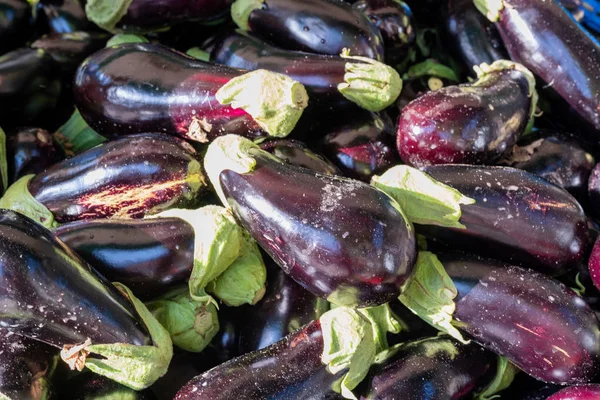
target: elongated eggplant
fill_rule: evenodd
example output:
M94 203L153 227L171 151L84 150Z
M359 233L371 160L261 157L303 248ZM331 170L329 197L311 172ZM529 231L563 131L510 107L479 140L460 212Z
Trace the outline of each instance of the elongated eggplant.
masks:
M292 50L310 52L320 54L339 55L343 49L349 49L351 54L383 61L384 54L382 37L376 27L372 24L365 14L353 9L351 5L338 0L308 0L300 2L289 0L237 0L233 3L231 11L233 19L240 29L251 32L257 36L281 48Z
M406 343L393 350L382 363L373 367L362 385L361 400L394 400L401 394L403 400L455 400L472 397L475 392L490 383L496 370L497 356L475 344L464 345L454 339L442 336L428 338Z
M73 33L74 32L89 31L93 26L87 18L81 0L40 0L38 4L38 12L43 14L46 18L48 26L51 32L55 34Z
M306 169L287 164L261 149L248 140L234 135L225 135L211 144L205 158L205 168L224 205L231 207L233 213L259 244L285 272L309 291L339 305L364 307L382 304L397 296L410 275L415 258L415 237L412 226L405 218L398 204L388 196L371 186L355 180L318 174Z
M428 93L411 102L404 108L398 121L397 146L400 155L405 163L419 168L427 165L455 163L478 164L492 164L510 151L520 135L524 132L535 111L537 100L535 89L535 80L532 74L520 65L502 60L491 65L483 64L477 70L478 80L472 83L446 87Z
M110 281L123 283L138 297L145 299L164 293L170 289L187 281L192 270L194 258L194 230L187 222L176 218L159 218L146 220L97 220L79 221L62 225L54 230L54 234Z
M491 64L497 60L508 59L508 54L504 48L499 34L494 25L479 12L471 0L448 0L448 17L445 21L445 26L446 30L450 36L456 52L460 57L470 73L472 68L483 63Z
M344 123L334 127L319 143L325 156L334 161L335 163L346 176L368 182L374 174L380 173L399 162L394 143L394 127L390 118L384 113L379 114L364 112L358 112Z
M547 400L594 400L600 398L600 384L585 384L587 385L572 386L561 390L547 398Z
M160 45L145 43L132 43L108 48L98 52L84 62L77 71L74 88L77 107L88 124L100 134L111 136L121 134L148 132L163 132L181 136L187 139L205 143L224 133L237 133L250 137L264 135L265 131L277 136L284 136L292 130L307 104L307 96L303 86L279 74L262 74L258 71L247 74L239 70L200 61ZM228 92L218 95L227 83L230 88ZM256 91L256 87L270 88L270 90ZM236 102L235 108L227 104L232 101ZM250 92L244 94L244 87Z
M590 277L594 285L600 290L600 238L595 242L591 253L588 260L588 268Z
M54 376L57 371L58 359L58 351L54 348L43 343L10 332L4 328L0 328L0 397L7 399L49 400L56 394L52 384Z
M2 0L0 3L0 54L10 51L24 44L31 33L32 21L31 8L29 4L26 0Z
M139 134L105 143L55 165L39 175L24 177L12 186L0 201L0 206L22 212L49 227L66 222L85 219L110 218L138 218L170 208L183 206L194 207L198 205L206 185L201 165L192 146L177 138L160 134Z
M9 184L13 183L25 175L41 173L53 164L59 159L59 155L53 141L52 136L48 131L38 128L24 128L7 136L7 155L9 179Z
M265 140L259 143L261 149L265 150L279 158L293 165L300 166L311 170L315 172L327 175L341 175L341 171L338 170L337 167L324 157L314 152L304 143L296 140L286 139L278 139L274 138Z
M494 2L486 0L476 0L475 4L482 13L496 25L511 58L527 67L547 85L552 87L594 130L600 129L600 95L600 77L597 72L600 68L600 44L575 21L557 1L540 2L533 0L505 0ZM593 132L595 140L597 143L599 138Z
M102 376L86 372L78 375L68 380L64 386L61 394L61 398L73 400L97 400L116 399L139 400L156 400L155 396L149 389L142 391L136 391Z
M583 256L589 241L586 218L580 205L568 192L535 175L510 167L482 167L462 165L438 165L427 167L424 171L435 179L457 190L464 195L475 200L474 204L460 205L462 213L460 220L466 229L446 228L429 225L417 225L416 230L429 238L440 241L458 249L500 259L513 264L536 269L550 275L559 275L576 264Z
M165 373L172 355L172 344L167 332L152 316L145 306L124 286L119 284L112 285L80 258L51 232L27 217L9 210L0 210L0 288L0 301L4 306L0 321L0 326L16 334L40 341L59 348L61 357L71 368L81 370L85 367L139 391L148 386ZM144 373L132 375L131 370L143 370Z
M177 23L194 21L209 22L219 19L227 13L233 0L197 0L193 1L181 0L156 1L150 0L117 1L112 7L107 7L104 0L87 0L85 10L89 19L104 29L110 31L120 30L125 31L140 31L159 30Z

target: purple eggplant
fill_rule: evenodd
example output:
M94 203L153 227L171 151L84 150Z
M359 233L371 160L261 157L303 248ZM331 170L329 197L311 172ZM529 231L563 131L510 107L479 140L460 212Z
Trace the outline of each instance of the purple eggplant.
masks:
M448 17L445 22L445 27L455 48L456 52L470 72L473 66L477 66L483 63L491 64L495 61L504 59L508 59L508 54L504 48L498 32L492 23L483 16L475 7L472 0L448 0Z
M260 144L261 149L266 150L280 159L294 165L306 168L318 173L328 175L340 175L342 174L337 167L324 157L312 151L303 143L297 140L272 138L264 140Z
M10 51L24 44L27 40L31 33L32 23L32 19L31 8L29 4L26 0L0 0L0 54Z
M600 217L600 162L592 169L588 182L588 195L590 203L590 208L593 214L596 218Z
M600 238L598 238L594 245L591 253L588 260L588 264L589 274L592 281L595 286L600 290Z
M290 0L236 0L232 6L232 17L240 29L251 32L258 37L284 49L309 52L320 54L339 55L343 49L348 49L352 55L366 57L382 61L384 55L383 40L381 35L365 14L353 9L352 6L340 0L306 0L301 2Z
M141 134L126 137L100 145L76 156L56 164L44 172L34 176L29 175L12 185L0 202L0 206L28 213L38 221L49 227L55 226L55 221L62 223L76 220L104 218L138 218L174 207L193 207L198 206L206 186L202 167L192 146L177 138L160 134ZM37 211L23 208L23 202L34 205Z
M266 131L277 136L284 136L290 132L307 104L307 96L303 86L283 79L283 75L277 75L280 79L274 79L273 75L255 75L259 80L245 85L240 79L251 76L243 71L200 61L160 45L145 43L133 43L107 48L96 53L82 64L76 74L74 87L76 104L86 122L100 134L110 136L144 132L163 132L180 136L189 140L205 143L224 133L236 133L253 138L264 135ZM216 95L224 85L238 82L240 86L275 84L281 91L281 97L265 99L271 104L265 104L260 96L269 94L252 92L253 99L245 98L249 103L245 109L260 108L263 116L255 114L256 120L242 108L234 108L218 101ZM281 120L281 113L293 113L295 118Z
M320 144L323 154L335 163L346 176L368 182L373 175L380 173L398 163L399 159L395 148L394 137L394 128L391 120L385 113L379 114L360 111L331 129L328 134L321 139Z
M55 145L51 134L45 130L40 128L23 128L7 136L7 153L9 180L10 185L25 175L41 173L53 164L59 159L59 155Z
M213 22L226 15L233 0L196 0L192 1L182 0L169 0L165 1L143 0L122 1L113 7L107 7L105 0L87 0L85 9L88 18L99 26L109 31L117 30L130 32L158 30L166 28L177 23L186 22Z
M523 67L511 62L501 60L491 65L483 64L477 71L478 78L475 82L454 86L445 87L425 94L405 106L398 121L397 148L404 162L418 168L429 165L454 163L477 164L492 164L509 152L519 137L525 130L535 111L537 100L534 76Z
M262 150L250 141L235 135L228 135L218 139L210 145L205 160L205 168L223 203L231 208L235 216L261 246L285 272L309 291L339 305L364 307L383 304L397 296L410 275L416 254L416 241L412 226L405 218L397 203L381 191L360 181L317 174L307 169L291 165Z
M40 0L38 4L38 8L37 12L44 15L49 29L51 33L58 34L70 33L84 31L89 31L93 26L87 18L81 0Z
M514 0L504 0L496 2L485 0L476 0L475 4L482 13L495 23L510 57L525 66L556 92L595 130L600 129L600 76L597 72L600 68L600 44L576 22L568 12L556 1ZM593 132L597 144L598 139Z
M57 370L58 351L54 348L43 343L10 332L4 328L0 328L0 397L7 399L47 400L52 398L55 393L53 383Z
M146 220L98 220L78 221L63 225L54 230L54 234L81 257L110 281L125 284L137 297L145 299L156 296L186 282L192 270L194 259L194 230L187 222L176 218L159 218Z
M440 241L454 248L500 259L513 264L536 269L550 275L559 275L582 259L589 241L586 216L578 202L566 191L533 174L509 167L482 167L462 165L438 165L425 168L425 172L435 179L457 190L464 195L475 200L474 204L462 205L460 222L465 225L466 229L446 228L429 225L417 225L416 230L430 238Z
M585 384L587 385L572 386L561 390L547 398L547 400L597 400L600 396L600 384Z
M475 392L490 383L496 370L497 356L475 344L465 345L449 337L432 337L406 343L392 350L382 363L373 367L362 384L365 388L361 392L360 400L395 400L400 393L403 400L454 400L471 398Z

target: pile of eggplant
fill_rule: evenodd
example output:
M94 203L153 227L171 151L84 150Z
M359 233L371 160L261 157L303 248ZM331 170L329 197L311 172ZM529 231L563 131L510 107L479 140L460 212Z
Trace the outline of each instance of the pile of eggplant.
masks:
M589 0L0 0L0 400L492 400L600 400L600 2Z

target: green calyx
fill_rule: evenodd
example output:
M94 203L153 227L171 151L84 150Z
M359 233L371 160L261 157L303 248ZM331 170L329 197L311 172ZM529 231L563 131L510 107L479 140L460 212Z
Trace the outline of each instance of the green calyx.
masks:
M114 32L117 24L127 13L129 7L133 0L87 0L85 11L88 19L100 27L110 32Z
M83 365L91 371L115 381L134 390L142 390L150 386L159 378L166 373L173 354L172 343L169 334L156 319L143 303L136 298L126 286L118 283L113 283L133 305L139 316L146 326L154 345L140 346L122 343L106 344L96 344L90 343L89 339L84 344L75 346L65 346L61 353L61 359L72 361L74 357L80 357L76 364ZM89 353L98 357L86 357Z
M432 76L447 79L454 82L459 82L459 78L453 69L442 64L433 59L428 59L424 61L413 65L412 65L407 72L404 77L404 79L414 79L426 76Z
M219 323L217 315L217 310L213 304L203 304L192 299L189 293L188 287L183 287L170 292L156 300L149 302L147 306L154 316L169 333L173 344L186 351L193 352L202 352L218 332L219 328Z
M205 291L206 286L224 272L240 255L242 248L242 230L237 224L230 210L219 206L209 205L196 210L174 209L160 213L155 217L175 217L185 220L193 227L195 236L194 243L194 265L189 281L189 290L191 298L203 304L214 302L211 296L207 295Z
M244 229L242 233L243 238L241 252L240 256L220 275L208 284L207 291L212 294L228 306L235 307L245 304L254 305L263 298L266 290L266 281L267 275L266 268L259 249L253 238Z
M231 134L219 137L210 144L204 158L204 168L216 192L224 206L228 207L227 200L221 187L219 178L222 171L229 170L242 174L248 173L253 171L257 161L250 154L250 149L260 150L260 147L250 140L237 135Z
M249 30L248 22L250 15L254 10L263 8L264 0L236 0L231 7L231 15L233 20L239 28L245 31Z
M453 315L456 305L453 300L457 296L458 292L454 284L435 254L425 251L420 251L415 266L411 280L399 298L402 303L415 314L435 328L449 335L463 343L469 343L453 325Z
M51 229L58 226L58 222L54 220L54 216L50 210L32 196L28 189L28 184L35 175L31 174L22 177L11 185L0 199L0 208L9 209L24 215L45 227Z
M370 111L376 112L384 109L394 103L401 93L403 83L401 77L395 69L385 64L366 57L350 56L348 50L345 48L340 57L356 62L350 62L346 63L345 68L344 83L338 84L338 91L347 99Z
M474 3L477 9L484 15L492 22L497 22L500 17L500 13L504 8L504 0L474 0Z
M118 33L112 37L108 40L105 47L110 47L123 44L132 43L149 43L149 40L144 37L145 36L135 34L125 33Z
M199 60L207 62L211 61L210 60L210 53L207 52L198 47L193 47L189 49L186 52L187 55Z
M0 127L0 193L4 193L8 187L8 169L7 158L6 137L5 132Z
M501 397L498 393L510 386L515 376L520 370L506 359L506 358L498 356L496 375L492 381L482 392L477 395L476 400L489 400Z
M465 229L464 225L459 222L462 214L461 205L475 204L474 200L463 195L457 190L434 179L420 170L404 165L398 165L390 169L380 176L373 176L371 184L384 192L397 201L410 222L425 225L437 225L445 227Z
M63 150L67 156L73 156L96 146L106 141L107 139L96 132L86 123L77 109L76 109L67 122L60 127L52 136Z
M229 105L236 109L242 109L248 113L261 128L271 136L280 137L285 137L293 130L308 104L308 95L304 86L300 83L285 75L265 70L255 70L232 79L220 88L215 95L220 104Z

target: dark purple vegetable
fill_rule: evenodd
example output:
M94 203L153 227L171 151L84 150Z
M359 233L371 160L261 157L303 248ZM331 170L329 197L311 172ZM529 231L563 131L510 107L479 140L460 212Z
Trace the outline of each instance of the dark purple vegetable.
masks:
M93 26L88 20L85 13L81 0L40 0L38 4L38 13L42 12L46 17L48 26L53 34L60 34L91 30Z
M600 384L589 384L585 385L573 386L565 388L547 398L547 400L596 400L600 398Z
M338 168L324 157L312 151L303 143L297 140L272 138L274 139L267 139L259 143L261 149L266 150L280 159L294 165L306 168L318 173L329 175L342 175Z
M445 21L445 28L449 35L456 52L460 57L468 70L469 74L473 74L472 67L477 66L483 63L491 64L495 61L503 59L509 59L507 53L503 46L500 36L493 24L482 15L474 5L472 0L448 0L448 17Z
M10 51L24 44L31 33L32 27L32 21L31 8L29 4L26 0L0 0L0 54Z
M454 188L466 196L475 200L474 204L462 205L460 221L467 229L444 228L430 225L417 225L417 231L431 238L445 243L453 248L496 258L513 264L536 269L550 275L559 275L576 264L583 256L589 241L586 218L581 207L573 197L564 190L535 175L517 169L505 167L482 167L462 165L439 165L427 167L424 171L435 179Z
M392 121L385 113L379 114L361 111L357 112L340 124L333 127L325 137L319 142L325 156L334 162L346 176L368 182L373 175L380 173L398 163L398 156L396 152L394 140L394 127Z
M363 13L353 9L351 5L339 0L306 0L301 2L290 0L236 0L232 6L232 17L240 29L251 32L258 37L284 49L332 55L339 55L345 47L349 49L351 54L357 56L363 56L382 61L384 54L382 37L377 29Z
M600 217L600 162L592 169L588 182L588 195L590 202L590 207L592 212L596 218Z
M68 380L65 384L60 398L72 400L100 400L113 399L142 400L156 400L156 398L150 390L136 391L120 384L105 377L91 373L86 372L78 375L73 378Z
M598 238L595 243L593 247L592 251L589 257L588 264L589 273L590 277L596 288L600 289L600 238Z
M488 259L456 254L440 255L440 260L459 293L453 302L457 305L452 317L457 321L457 327L486 348L506 357L523 371L542 381L563 384L587 383L595 379L600 367L600 332L598 320L589 306L573 291L559 282L540 273Z
M235 133L249 137L264 136L264 129L243 109L221 104L215 97L216 92L232 79L244 75L243 71L200 61L160 45L135 43L116 46L99 51L81 65L75 77L75 96L77 107L88 124L100 134L110 136L153 131L179 135L187 139L205 143L224 133ZM295 86L290 88L290 101L297 105L306 105L306 94Z
M58 357L58 351L54 348L43 343L10 332L4 328L0 328L0 396L7 399L48 400L55 394L52 385L53 379L56 372L56 363L54 359Z
M382 192L360 181L317 174L309 170L287 164L244 139L231 134L218 139L209 148L205 161L205 167L224 204L230 206L238 219L260 245L286 273L311 292L340 305L366 307L385 303L397 296L410 275L415 258L415 236L411 225L402 214L396 202ZM227 164L236 165L237 172L228 168ZM250 165L246 173L239 173Z
M158 218L146 220L97 220L79 221L63 225L54 230L54 234L58 237L69 247L110 281L125 284L137 297L144 298L155 297L187 281L192 270L194 259L194 230L186 221L176 218Z
M9 134L7 138L7 155L9 178L9 185L26 175L41 173L57 161L59 156L50 133L43 129L39 128L24 128L16 132Z
M517 64L502 60L489 66L482 65L477 74L479 78L475 82L442 88L425 94L405 106L398 121L397 148L404 162L418 168L434 164L462 163L471 164L492 164L510 151L520 135L524 132L532 116L536 106L535 81L531 73Z
M388 355L383 363L372 368L362 384L360 400L395 400L401 394L403 400L454 400L472 398L474 392L490 383L496 370L497 356L475 344L465 345L449 337L432 337L416 341L406 343L393 350L392 354Z
M481 12L494 22L512 59L522 64L558 93L595 130L600 129L600 73L600 44L575 21L557 1L507 0L496 2L485 0L477 0L475 3ZM598 140L596 133L591 131L597 144Z

